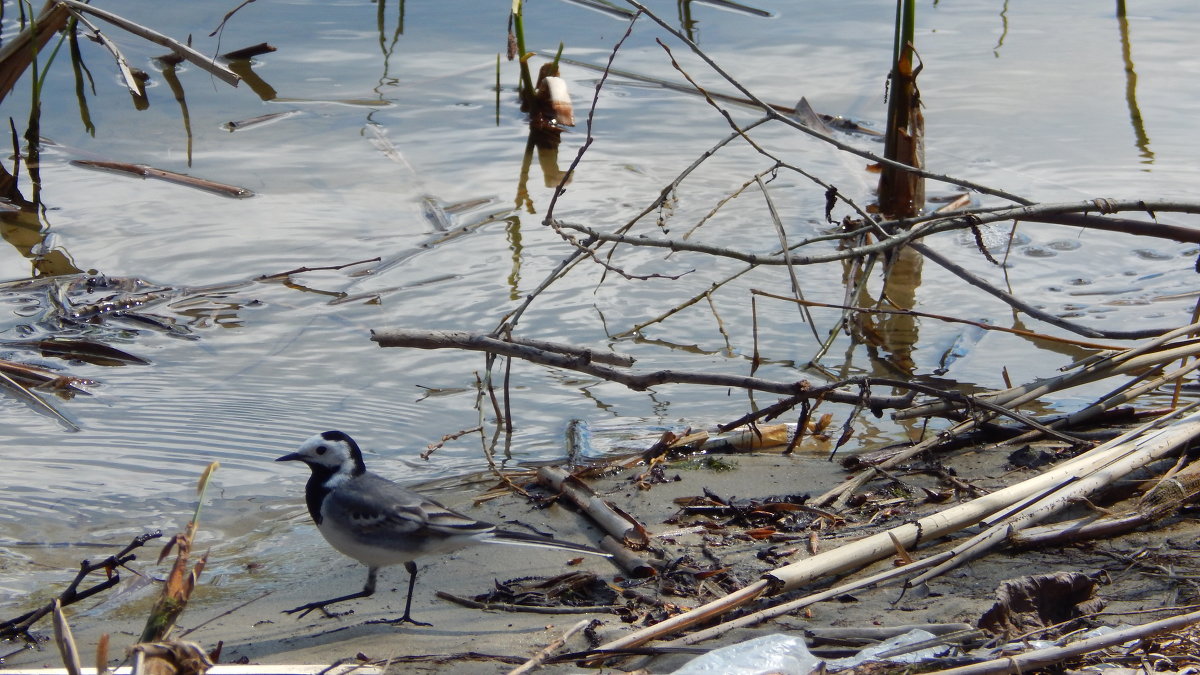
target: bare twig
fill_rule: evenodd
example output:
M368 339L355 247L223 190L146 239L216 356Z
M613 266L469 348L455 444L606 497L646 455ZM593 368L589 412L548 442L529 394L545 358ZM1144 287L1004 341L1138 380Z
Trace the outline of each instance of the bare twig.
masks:
M137 536L120 552L97 563L85 560L80 563L80 570L65 590L53 601L39 608L12 619L0 622L0 639L22 638L32 640L29 630L37 621L53 611L54 603L57 602L64 607L86 599L115 586L120 582L119 568L136 559L132 551L142 546L151 540L163 536L160 531ZM108 575L105 580L81 591L78 586L90 574L104 569Z
M804 304L813 307L821 307L867 314L898 315L928 318L949 323L958 323L973 326L984 330L1002 332L1034 339L1075 345L1091 349L1117 350L1121 348L1112 345L1055 336L1028 330L1000 326L988 323L939 314L925 312L909 309L889 309L860 307L819 302L808 300L801 300L758 289L751 289L751 294L779 300Z
M861 377L819 387L813 387L806 381L781 382L746 376L675 370L659 370L640 373L632 373L596 363L585 354L581 355L548 351L525 345L475 335L465 342L444 331L424 331L404 329L373 329L371 339L382 347L412 347L428 349L455 348L478 350L505 356L513 356L544 365L578 371L624 385L636 391L643 391L664 384L698 384L723 387L732 387L779 394L820 398L836 402L858 403L861 397L858 392L839 391L839 387L856 387L862 384ZM872 396L868 403L871 408L890 408L909 405L911 395Z
M459 596L443 591L436 591L436 596L463 606L476 609L543 614L576 614L599 613L618 613L625 608L621 605L585 606L549 606L521 605L506 603L482 602Z
M540 667L559 649L564 646L567 641L576 634L591 625L595 620L584 619L572 626L561 635L520 666L509 671L508 675L524 675Z

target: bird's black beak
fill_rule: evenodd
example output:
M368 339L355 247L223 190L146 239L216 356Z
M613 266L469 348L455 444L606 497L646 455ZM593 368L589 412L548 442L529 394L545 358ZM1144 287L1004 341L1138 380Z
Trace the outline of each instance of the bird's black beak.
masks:
M292 453L278 458L274 461L280 462L285 461L303 461L304 458L298 453Z

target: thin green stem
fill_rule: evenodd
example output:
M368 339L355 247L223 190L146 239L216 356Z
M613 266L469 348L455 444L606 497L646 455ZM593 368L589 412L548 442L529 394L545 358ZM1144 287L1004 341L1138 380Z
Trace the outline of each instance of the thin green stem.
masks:
M532 100L534 93L534 87L529 69L527 57L528 53L526 46L523 27L523 0L513 0L513 30L517 42L518 58L520 66L521 88L519 95L520 100L524 103Z

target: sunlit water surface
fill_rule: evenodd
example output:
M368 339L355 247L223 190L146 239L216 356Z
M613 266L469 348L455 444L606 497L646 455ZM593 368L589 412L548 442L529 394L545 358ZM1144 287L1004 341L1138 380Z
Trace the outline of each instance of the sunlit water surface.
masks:
M5 224L0 279L24 279L32 273L30 246L42 240L79 271L138 278L172 289L232 285L195 308L158 308L191 328L192 340L133 325L117 345L152 362L146 366L67 365L69 374L99 381L90 395L56 403L83 427L75 433L11 398L0 399L8 423L0 433L0 602L15 604L95 551L17 545L87 541L120 544L148 528L179 529L191 514L194 480L209 461L221 461L204 526L225 561L270 554L261 542L299 509L304 471L271 462L311 433L337 428L355 435L371 453L368 463L387 475L416 483L484 468L478 434L447 443L426 462L416 458L426 444L493 418L475 409L479 355L379 348L367 339L374 327L490 330L549 274L571 249L541 224L555 184L580 147L597 72L565 64L581 125L565 134L558 155L523 166L528 128L515 102L516 67L504 60L497 110L496 59L505 46L508 2L258 1L237 12L218 39L207 37L234 3L116 0L104 6L213 54L266 40L279 49L255 60L254 71L272 90L227 87L191 65L179 67L188 122L154 59L163 50L111 29L131 63L151 73L147 110L135 111L107 52L85 40L82 53L96 85L86 96L95 135L85 132L65 48L45 77L40 233ZM918 39L930 169L1049 202L1101 197L1184 198L1196 194L1200 61L1193 44L1200 22L1190 0L1174 0L1117 19L1112 3L947 3L921 6ZM766 101L791 105L803 96L818 110L881 127L893 2L760 2L769 19L691 2L692 35L714 59ZM945 254L1043 307L1094 326L1176 326L1187 321L1195 285L1194 246L1027 223L1004 271L982 262L971 237L945 233L930 242ZM610 230L630 219L686 166L730 131L725 120L699 97L613 76L598 99L593 143L556 211L559 218ZM626 247L612 262L632 275L663 275L631 282L587 262L541 295L519 324L521 335L606 348L608 339L741 269L740 263ZM513 366L514 461L559 459L568 419L644 418L646 424L699 424L731 419L751 407L746 397L720 389L674 386L639 393L592 378L518 363ZM714 297L720 322L705 301L612 347L639 358L639 365L746 374L753 348L749 288L789 293L780 270L761 270L730 284ZM569 3L529 2L526 29L531 47L602 65L629 23ZM1085 352L986 333L944 375L972 387L999 387L1002 366L1016 382L1046 375ZM682 185L664 224L673 236L683 233L769 161L734 143ZM866 204L875 181L863 163L778 125L756 131L756 140ZM796 368L815 353L815 339L792 306L759 301L758 340L769 363L758 374L783 381L816 375ZM727 93L733 89L649 20L641 19L615 61L619 69L684 84L655 38L664 38L683 67L706 87ZM760 195L749 190L695 235L705 242L767 252L779 243ZM915 300L923 311L1012 324L1011 312L927 262ZM785 172L770 185L792 241L825 232L823 189ZM72 166L80 158L142 163L249 188L257 196L242 200ZM914 356L918 373L931 374L961 329L923 320ZM888 372L842 336L822 363L844 374ZM842 302L841 267L800 270L808 299ZM17 294L3 339L46 334L30 318L48 307ZM449 242L421 248L436 233L425 201L450 209L452 226L480 226ZM868 417L848 450L895 441L905 428ZM342 265L378 256L386 263L373 275L353 276L368 266L295 274L289 283L255 278L299 268ZM2 105L20 131L28 118L28 75ZM280 111L295 114L231 133L222 125ZM1066 409L1105 389L1099 386L1055 401ZM679 27L678 2L650 4ZM5 36L15 31L16 8L5 2ZM634 231L661 237L652 215ZM882 151L874 140L844 136L861 147ZM816 311L822 335L836 315ZM20 190L32 200L29 177L21 167ZM931 196L951 195L952 187L930 184ZM751 121L754 113L733 107L736 120Z

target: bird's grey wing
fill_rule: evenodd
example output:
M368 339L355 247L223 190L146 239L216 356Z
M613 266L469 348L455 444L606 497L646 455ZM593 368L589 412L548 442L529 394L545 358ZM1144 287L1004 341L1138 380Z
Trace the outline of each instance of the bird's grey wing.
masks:
M457 513L415 492L373 474L364 474L335 489L327 498L324 509L326 517L342 523L361 535L375 535L387 533L420 537L444 537L467 536L485 533L495 529L492 524L478 521Z

